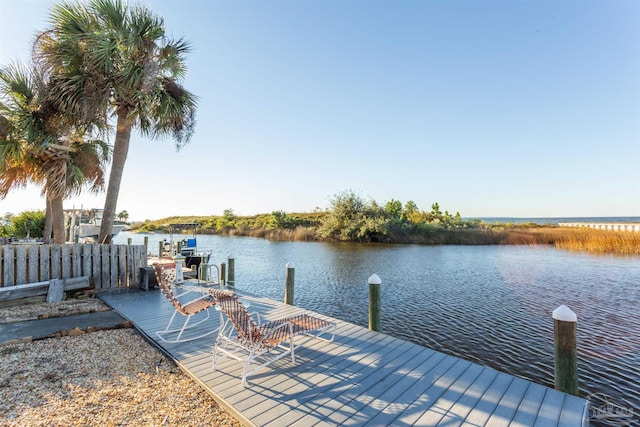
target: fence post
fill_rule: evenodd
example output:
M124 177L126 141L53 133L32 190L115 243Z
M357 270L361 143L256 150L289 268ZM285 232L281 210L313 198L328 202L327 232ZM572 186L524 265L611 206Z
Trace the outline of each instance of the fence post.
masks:
M293 263L286 263L286 269L285 290L284 303L290 305L294 305L294 295L295 273L295 268Z
M226 284L226 263L224 262L222 262L220 266L220 282L221 286L225 286Z
M561 305L553 311L552 316L554 320L554 338L555 358L554 362L555 385L555 389L574 395L578 396L578 379L577 356L577 315L565 305Z
M368 281L369 287L369 329L373 331L380 331L380 314L381 304L380 289L381 281L380 277L374 274L369 277Z
M236 286L235 285L235 258L233 253L229 253L227 256L228 267L227 274L227 286L232 287Z

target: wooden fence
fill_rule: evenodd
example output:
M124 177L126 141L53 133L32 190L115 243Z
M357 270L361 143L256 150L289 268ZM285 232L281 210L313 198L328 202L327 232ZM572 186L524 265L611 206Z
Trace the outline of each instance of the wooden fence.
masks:
M89 276L90 283L96 290L138 286L138 269L147 265L147 257L145 245L109 245L87 244L65 244L63 245L6 245L0 246L0 287L5 287L51 280Z

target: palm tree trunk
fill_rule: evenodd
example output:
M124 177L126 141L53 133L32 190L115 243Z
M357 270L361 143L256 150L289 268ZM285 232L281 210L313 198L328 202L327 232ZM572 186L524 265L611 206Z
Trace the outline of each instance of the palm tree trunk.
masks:
M103 216L99 238L99 243L107 244L111 242L111 236L117 203L124 166L127 158L131 132L133 121L127 117L127 109L121 108L118 111L117 127L112 157L112 163L107 191L105 201Z
M43 234L43 241L46 245L52 243L51 239L52 235L53 221L52 212L51 201L48 195L46 197L46 201L45 220Z
M49 202L51 208L53 228L53 244L64 244L66 241L66 237L64 224L63 201L62 197L52 197Z

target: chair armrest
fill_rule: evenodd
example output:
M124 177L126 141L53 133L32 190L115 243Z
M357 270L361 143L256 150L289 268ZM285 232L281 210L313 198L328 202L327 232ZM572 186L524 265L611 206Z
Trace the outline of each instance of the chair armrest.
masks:
M175 298L179 298L195 291L189 290L185 290L184 292L178 293L174 291L174 296ZM176 289L179 289L174 287L173 289L178 290Z

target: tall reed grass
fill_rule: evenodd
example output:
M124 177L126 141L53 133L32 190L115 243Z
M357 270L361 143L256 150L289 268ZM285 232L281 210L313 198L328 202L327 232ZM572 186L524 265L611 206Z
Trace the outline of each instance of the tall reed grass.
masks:
M640 255L640 233L627 231L615 231L599 230L584 228L558 228L558 235L554 243L556 247L564 249L580 251L585 251L597 253L614 253L624 255Z

